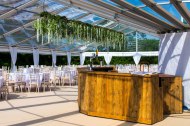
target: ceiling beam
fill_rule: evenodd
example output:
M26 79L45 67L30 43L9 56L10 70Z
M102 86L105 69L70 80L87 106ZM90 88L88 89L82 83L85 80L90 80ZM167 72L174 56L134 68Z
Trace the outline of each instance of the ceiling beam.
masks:
M158 13L166 19L175 25L177 28L182 29L186 29L185 25L177 19L163 8L152 0L141 0L142 2L153 10Z
M123 0L112 0L110 1L114 2L119 5L123 7L129 11L136 14L140 16L142 16L158 24L164 26L162 27L172 30L176 28L172 25L166 22L161 20L162 19L156 18L156 17L141 9Z
M32 5L37 2L39 1L37 0L30 0L30 1L23 4L17 7L16 8L9 11L1 15L0 14L0 19L3 19L8 18L15 14L19 11L27 7Z
M190 26L190 13L183 2L181 1L183 0L170 0L170 1L175 7L182 16L187 22Z
M136 24L132 21L130 21L126 18L123 17L125 16L119 16L116 20L115 15L116 13L113 12L108 9L102 7L96 6L93 4L89 4L91 3L81 0L63 0L65 1L59 0L53 0L62 4L68 4L72 3L72 5L79 8L87 11L91 13L93 13L99 16L107 19L110 20L119 22L119 23L131 26L132 29L139 29L141 32L144 31L143 33L150 33L157 34L157 30L152 28L143 26L143 24L139 23L140 24Z
M149 27L151 27L158 30L159 31L161 31L168 30L163 27L163 26L156 23L150 20L148 20L145 18L141 16L135 14L128 11L121 10L119 7L116 7L106 3L99 0L87 0L93 3L106 8L113 11L119 15L122 16L126 17L127 19L137 23L137 25L140 21L144 26Z

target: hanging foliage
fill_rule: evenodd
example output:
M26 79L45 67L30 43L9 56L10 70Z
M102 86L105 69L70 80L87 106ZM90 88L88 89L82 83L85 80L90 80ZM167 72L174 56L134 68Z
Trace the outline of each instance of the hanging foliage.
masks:
M60 39L66 38L71 44L74 40L74 39L78 40L82 40L86 42L95 42L100 43L106 47L111 46L111 47L121 49L123 46L124 48L124 35L122 32L118 32L110 29L97 26L94 26L90 24L81 22L82 21L69 20L64 16L62 17L58 15L53 15L47 12L42 12L40 15L41 18L36 20L34 24L34 27L36 31L37 35L37 40L38 42L41 40L43 44L44 38L46 38L49 44L51 42L57 43L62 40Z

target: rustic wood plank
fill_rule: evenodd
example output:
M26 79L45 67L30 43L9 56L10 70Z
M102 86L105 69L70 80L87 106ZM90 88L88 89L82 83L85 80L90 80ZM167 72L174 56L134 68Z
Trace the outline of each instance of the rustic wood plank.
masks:
M164 100L163 102L164 114L178 114L182 113L182 78L178 76L169 76L164 77L161 77L162 81L161 84L162 82L163 88L163 98L164 96L163 100Z

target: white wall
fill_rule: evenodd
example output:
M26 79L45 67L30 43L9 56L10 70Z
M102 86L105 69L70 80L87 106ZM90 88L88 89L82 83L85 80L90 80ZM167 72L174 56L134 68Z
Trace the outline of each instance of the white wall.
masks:
M165 34L160 36L160 40L159 59L159 72L167 74L183 76L183 88L184 106L188 107L190 110L190 32L184 32L182 33L173 33Z

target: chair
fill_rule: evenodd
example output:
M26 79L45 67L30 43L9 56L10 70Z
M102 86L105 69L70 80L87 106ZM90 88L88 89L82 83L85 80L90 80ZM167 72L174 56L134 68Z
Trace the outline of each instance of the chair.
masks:
M73 78L72 82L76 85L78 85L78 75L75 75Z
M30 74L30 77L28 90L30 93L32 85L36 86L36 93L38 89L38 93L39 91L39 74Z
M1 68L0 70L0 76L4 75L3 74L3 70Z
M24 87L26 91L26 82L24 81L25 77L25 75L19 74L17 74L16 77L16 81L14 86L15 88L15 92L17 87L19 89L20 89L22 93L23 86Z
M61 78L62 85L64 86L64 85L67 81L71 87L71 77L70 72L65 72Z
M2 85L4 86L0 87L0 93L2 98L4 95L6 101L8 98L9 93L8 88L8 86L6 85Z
M45 91L46 86L50 88L50 92L51 90L51 86L50 73L43 73L43 76L42 85L44 93Z
M59 71L56 71L54 75L54 82L55 86L58 82L59 86L61 86L61 82L60 73Z
M34 73L39 73L40 71L40 69L38 68L34 68Z
M6 78L4 81L3 86L0 87L0 94L2 99L2 96L6 97L5 98L6 101L8 98L9 93L8 84L9 75L7 73Z

